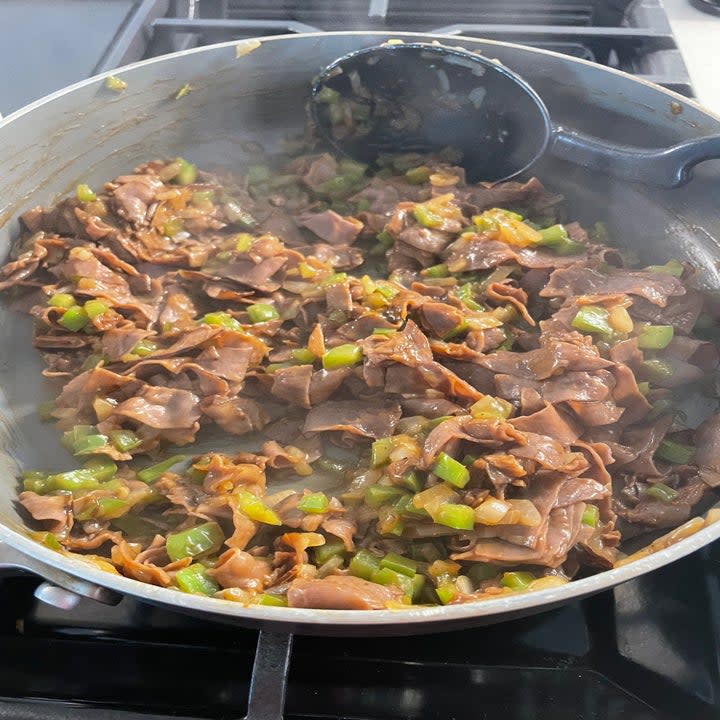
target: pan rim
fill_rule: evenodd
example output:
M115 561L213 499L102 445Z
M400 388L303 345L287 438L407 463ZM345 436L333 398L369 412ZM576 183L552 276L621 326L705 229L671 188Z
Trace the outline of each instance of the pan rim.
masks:
M9 525L0 523L0 539L41 564L124 594L187 611L202 613L211 619L230 618L259 624L268 623L309 631L314 627L325 625L348 629L378 626L424 626L421 631L432 632L435 625L460 621L472 622L489 616L511 614L564 602L604 590L657 569L694 552L720 537L720 522L715 522L667 548L625 565L555 588L503 596L493 599L457 605L411 608L396 610L335 610L249 606L231 601L189 594L170 588L163 588L104 571L88 562L65 556L43 546ZM253 39L263 44L296 39L318 39L345 36L434 40L517 49L527 53L556 57L568 63L591 67L596 71L622 77L691 107L720 125L720 115L704 107L698 102L646 80L612 68L606 68L586 60L566 56L557 52L489 39L443 34L360 30L277 35ZM210 53L226 48L234 50L249 40L233 40L147 59L105 72L66 87L22 107L0 120L0 131L37 109L76 90L103 82L110 76L197 53Z

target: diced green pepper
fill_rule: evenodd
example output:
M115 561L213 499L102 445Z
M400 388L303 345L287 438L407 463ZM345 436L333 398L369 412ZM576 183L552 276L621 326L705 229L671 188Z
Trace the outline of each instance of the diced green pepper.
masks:
M120 429L121 430L113 430L109 432L110 439L115 448L121 452L128 452L138 447L142 444L142 441L133 431Z
M75 519L82 521L93 519L111 520L120 517L126 513L130 506L126 500L120 498L110 497L101 497L93 500L93 502L86 504L82 511L75 513Z
M82 425L78 425L65 432L61 438L61 442L64 447L74 455L90 454L95 450L107 446L108 440L107 436L97 433L94 426Z
M327 512L329 505L329 501L327 496L321 492L305 494L298 503L297 508L303 512L310 514L321 514Z
M390 437L379 439L373 442L371 448L371 463L372 467L378 467L387 463L389 460L390 453L393 447L393 439Z
M441 604L445 605L449 604L452 600L456 598L458 594L456 587L452 584L447 584L439 587L434 590Z
M176 572L175 576L175 580L180 590L187 593L200 594L210 596L214 595L220 588L217 582L208 575L205 566L200 563L194 563Z
M580 308L571 323L574 328L586 333L598 334L606 336L612 336L613 330L608 321L609 317L609 313L604 307L591 305L587 305Z
M79 184L76 189L76 195L77 199L81 202L90 202L94 201L98 198L89 185L85 184Z
M365 490L364 497L366 504L373 508L377 508L385 504L391 503L395 501L400 497L405 494L403 490L397 486L387 485L372 485Z
M372 334L375 335L389 336L394 334L398 331L394 328L374 328Z
M88 435L78 441L75 445L73 451L73 455L78 456L92 454L96 451L102 448L107 448L108 444L108 437L102 434L91 434L93 435Z
M238 331L242 330L242 325L238 320L227 313L222 311L218 312L207 313L201 318L200 322L212 325L218 325L228 329Z
M143 482L147 483L151 483L160 478L164 473L177 464L186 460L186 455L175 455L154 465L144 468L137 473L137 478Z
M673 339L674 330L672 325L650 325L643 330L637 337L638 346L642 349L650 349L657 350L666 348Z
M447 264L442 263L437 265L431 266L421 271L421 275L432 278L445 278L450 275Z
M288 599L284 596L266 593L262 593L255 598L255 603L259 605L275 607L288 607Z
M466 505L450 503L446 503L439 506L433 515L433 521L438 524L460 530L472 530L474 526L474 509Z
M683 274L684 268L683 266L678 260L672 259L663 265L651 265L645 268L645 270L651 272L668 274L679 278Z
M248 316L252 324L262 323L279 319L279 314L273 305L262 303L258 303L248 306L247 309Z
M89 321L89 318L85 310L79 306L74 306L69 308L58 318L57 322L70 331L77 332L83 329Z
M586 505L586 506L581 519L583 524L588 525L586 526L596 527L599 519L599 510L597 506L593 505Z
M400 588L407 597L412 598L414 591L413 582L411 578L404 574L396 572L386 567L382 567L374 572L371 578L372 582L384 585L394 585Z
M431 168L423 165L405 171L405 177L410 184L419 185L428 182L432 173Z
M367 171L368 165L364 163L357 162L348 158L343 158L339 160L339 170L342 175L352 177L359 179L363 177Z
M114 461L108 457L100 456L96 456L84 463L84 468L92 472L97 480L100 482L105 482L111 480L117 472L118 468Z
M94 319L102 315L108 311L108 306L101 301L93 299L85 302L84 309L90 319Z
M314 560L317 567L322 565L336 555L343 555L345 552L345 547L343 541L339 540L326 540L325 544L314 548L313 549Z
M34 540L57 552L63 548L56 535L50 532L40 532L33 532L29 534Z
M396 572L410 577L414 576L417 570L417 563L413 560L391 552L386 555L380 561L380 568L387 568Z
M474 287L472 283L466 283L459 286L454 291L457 298L469 309L475 311L483 311L484 307L474 299Z
M327 287L338 284L346 282L348 278L347 274L343 272L338 273L334 273L324 278L320 283L320 287Z
M691 462L695 454L695 447L666 438L661 441L655 454L657 458L676 464L687 464Z
M280 526L282 522L279 516L272 509L265 505L262 499L245 490L236 490L236 495L239 509L251 520L274 526Z
M454 486L460 488L464 488L470 480L470 475L467 467L444 452L440 452L438 455L433 467L433 472L439 477Z
M363 184L362 180L353 175L337 175L337 176L323 182L316 186L316 191L320 194L326 195L332 200L343 200L358 191Z
M291 351L291 356L294 361L300 364L313 364L315 360L315 356L309 349L305 348L296 348Z
M255 240L254 236L248 233L240 233L234 236L235 242L235 248L236 252L243 253L248 252L251 248Z
M76 444L82 440L86 436L96 433L96 428L91 425L75 425L71 430L65 431L61 437L61 443L70 453L74 452Z
M345 367L350 367L355 365L361 361L363 356L362 349L359 345L352 343L346 343L327 350L322 357L323 369L330 370Z
M420 492L422 488L422 483L416 472L412 471L408 471L401 479L402 485L406 487L414 493Z
M644 377L652 383L659 384L672 377L674 373L674 368L670 361L658 359L650 359L644 361L639 368L639 374Z
M132 354L136 355L140 357L145 357L151 354L157 350L157 344L153 341L146 338L141 340L136 344L132 350Z
M97 489L100 484L92 469L82 468L75 470L49 475L47 479L48 487L52 489L72 491Z
M586 246L581 243L568 238L567 240L559 244L552 246L552 250L557 254L562 256L575 255L580 253L586 250Z
M352 575L362 578L370 581L374 573L380 569L380 559L368 550L361 549L354 555L349 564L349 570Z
M390 246L394 244L394 238L387 230L383 230L375 236L379 244L385 246Z
M68 309L76 305L76 301L72 294L66 293L55 293L48 301L48 305L50 306Z
M41 495L50 492L52 489L48 480L48 476L46 473L39 471L25 471L22 473L23 487L24 490L34 492Z
M502 586L515 590L524 590L536 579L533 573L518 571L517 571L503 573L501 581Z
M658 500L668 503L673 501L678 497L679 493L674 489L662 483L654 483L647 488L646 495Z
M225 536L220 526L215 522L208 522L179 532L168 535L166 541L166 549L169 559L174 562L185 557L190 557L194 558L213 553L220 549L224 542Z
M176 161L180 165L180 169L174 180L181 185L188 185L195 182L197 174L196 166L182 158L177 158Z
M539 230L541 237L540 245L553 246L561 244L569 239L567 232L564 226L560 224L558 224Z
M413 214L418 223L427 228L437 228L442 226L444 222L444 218L435 213L424 203L418 203L414 205Z

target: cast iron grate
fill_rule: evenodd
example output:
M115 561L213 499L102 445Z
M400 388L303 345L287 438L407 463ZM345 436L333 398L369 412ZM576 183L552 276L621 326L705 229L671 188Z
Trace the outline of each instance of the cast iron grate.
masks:
M509 0L444 0L441 4L414 0L239 0L141 0L95 70L99 72L138 59L217 42L266 35L352 29L381 29L430 32L488 38L525 44L578 57L628 72L688 96L693 94L688 74L660 0Z

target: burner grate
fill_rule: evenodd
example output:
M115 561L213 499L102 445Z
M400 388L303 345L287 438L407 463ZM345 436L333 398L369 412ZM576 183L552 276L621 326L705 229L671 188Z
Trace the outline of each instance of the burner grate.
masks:
M257 0L250 2L239 0L178 0L163 14L160 0L143 0L138 7L135 21L128 23L96 71L111 69L119 63L223 41L268 35L354 29L385 29L480 37L524 44L577 57L628 72L691 97L693 93L686 68L659 0L642 0L632 3L625 0L491 0L484 2L469 0L446 0L441 5L409 0Z

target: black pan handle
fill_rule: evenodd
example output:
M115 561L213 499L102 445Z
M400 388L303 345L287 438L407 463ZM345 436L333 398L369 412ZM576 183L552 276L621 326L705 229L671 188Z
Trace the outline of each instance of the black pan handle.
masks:
M261 630L259 634L250 687L247 716L243 720L283 720L285 699L293 637L291 634Z
M43 578L46 582L40 585L36 594L39 599L59 607L68 607L72 605L69 594L94 600L105 604L114 605L118 604L123 596L114 591L71 575L53 566L44 564L18 550L5 542L0 542L0 572L7 574L33 574Z
M711 159L720 159L720 135L706 136L663 149L649 149L623 145L615 145L573 130L557 127L554 131L549 148L552 155L589 169L603 172L619 179L667 188L674 188L685 184L691 179L693 167L700 162Z

